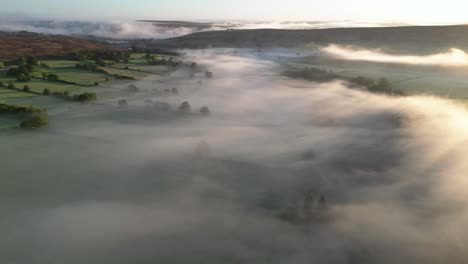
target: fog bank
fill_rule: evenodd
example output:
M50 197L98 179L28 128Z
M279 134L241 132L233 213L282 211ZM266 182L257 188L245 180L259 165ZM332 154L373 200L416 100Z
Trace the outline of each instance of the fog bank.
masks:
M197 61L199 70L181 69L166 77L154 77L135 83L141 90L137 93L126 92L127 83L101 88L99 104L82 107L64 105L50 111L51 128L35 133L13 133L3 130L0 137L2 164L1 205L5 213L0 222L0 261L7 263L134 263L138 262L179 263L404 263L461 263L468 258L468 253L462 249L468 240L465 224L468 218L467 171L468 114L464 108L450 101L431 97L388 97L350 89L342 81L319 84L280 77L280 65L254 56L247 50L186 51L186 61ZM158 111L147 104L148 100L168 102L174 110L185 100L192 106L192 113ZM156 95L154 89L162 90L178 88L179 95L164 96ZM210 150L201 155L196 151L201 142L206 142ZM202 106L208 106L213 113L209 116L197 114ZM116 107L119 99L128 100L128 108ZM204 78L205 68L213 72L213 78Z
M401 64L420 65L443 66L468 66L468 55L463 51L459 49L453 48L444 53L434 54L424 56L408 55L398 55L383 53L382 51L378 50L359 49L337 45L330 45L321 49L324 53L344 60L367 61L382 63L394 63Z
M305 21L301 22L275 21L252 22L251 21L198 22L164 21L145 22L131 21L73 21L57 20L53 19L49 20L25 19L0 18L0 31L26 31L38 33L49 34L88 36L117 39L138 39L142 38L147 39L161 39L175 37L197 32L204 31L234 29L260 29L264 28L287 29L310 29L323 28L346 27L358 27L362 26L371 27L388 26L388 24L382 23L369 23L349 21Z

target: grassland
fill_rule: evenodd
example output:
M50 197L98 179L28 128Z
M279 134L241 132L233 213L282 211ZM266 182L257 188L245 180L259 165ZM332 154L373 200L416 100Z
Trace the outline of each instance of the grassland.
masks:
M309 67L322 68L333 72L341 76L352 78L360 76L376 79L384 77L389 80L393 89L402 91L406 94L413 95L434 95L447 98L464 100L468 99L468 68L440 68L416 66L375 63L363 62L337 61L318 58L308 58L286 63L287 66L296 69L300 69Z

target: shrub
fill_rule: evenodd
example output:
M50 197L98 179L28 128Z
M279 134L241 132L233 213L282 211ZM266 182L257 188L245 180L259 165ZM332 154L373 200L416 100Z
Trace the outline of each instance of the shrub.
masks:
M23 88L23 91L26 92L30 92L31 90L29 86L27 85L26 84Z

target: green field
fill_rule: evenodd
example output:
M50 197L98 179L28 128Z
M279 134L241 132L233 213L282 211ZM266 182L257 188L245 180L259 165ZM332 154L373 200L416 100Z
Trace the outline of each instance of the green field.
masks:
M93 86L97 83L101 85L120 77L138 80L143 79L151 75L161 75L169 72L174 69L169 66L148 65L145 59L145 54L132 54L132 57L128 63L116 63L111 66L98 68L106 72L76 69L75 66L79 61L67 60L47 60L41 61L48 65L48 68L37 67L36 71L33 74L32 80L28 82L19 82L13 77L8 77L5 72L0 72L0 81L6 87L9 82L13 82L17 89L21 89L27 84L33 93L25 93L20 90L10 90L5 87L0 89L0 101L6 101L37 96L35 93L42 93L44 89L48 89L52 92L62 92L67 91L73 94L86 90ZM43 80L42 73L57 74L60 81ZM157 56L168 59L171 56ZM94 63L92 60L88 63Z
M292 62L287 64L288 66L296 69L300 69L308 67L323 68L339 75L352 78L353 77L362 76L375 79L376 80L383 77L387 78L394 89L403 91L407 94L412 94L433 95L455 99L468 99L468 74L461 70L444 70L414 66L401 66L382 64L363 63L351 62L343 62L339 63L325 60L320 63L313 61L308 62L305 60L298 62Z
M0 102L5 101L16 99L18 99L35 96L34 94L29 93L25 93L21 91L11 90L7 89L2 87L1 89L0 87Z

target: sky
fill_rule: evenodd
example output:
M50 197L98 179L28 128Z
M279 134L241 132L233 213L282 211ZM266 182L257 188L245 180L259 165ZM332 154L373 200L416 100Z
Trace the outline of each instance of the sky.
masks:
M351 20L369 22L402 22L428 24L463 23L468 22L467 12L468 8L468 0L447 0L443 1L427 0L335 0L320 1L300 0L234 0L230 1L210 0L58 0L0 0L0 14L7 16L24 15L43 18L78 19L146 19L201 20L288 20L292 21L341 20Z

